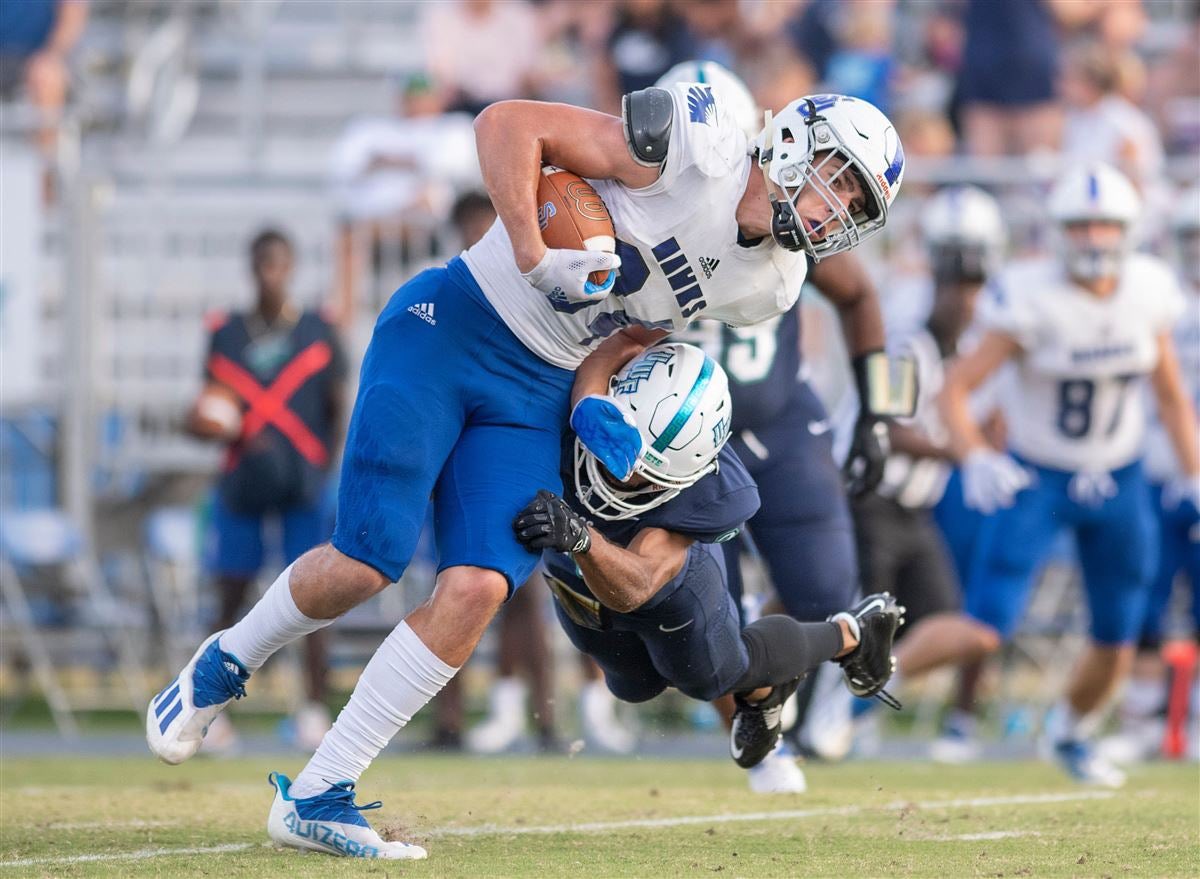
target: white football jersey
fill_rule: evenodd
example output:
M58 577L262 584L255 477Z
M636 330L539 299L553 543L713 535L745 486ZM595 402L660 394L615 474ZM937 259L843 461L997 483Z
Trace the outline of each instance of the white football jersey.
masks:
M630 324L676 332L701 316L735 326L749 326L784 312L795 302L807 272L806 256L778 247L769 235L751 247L739 245L736 211L753 168L745 137L710 86L680 83L670 89L675 105L667 156L658 179L646 188L631 189L611 180L590 180L612 215L622 265L612 293L597 302L556 303L523 279L515 264L508 234L499 220L463 257L487 298L514 334L537 355L561 368L574 369L600 341Z
M1119 286L1111 296L1098 298L1069 280L1057 259L1031 260L1015 263L990 283L980 307L981 327L1010 335L1021 345L1013 387L1005 402L1010 447L1016 454L1036 464L1068 472L1108 472L1132 463L1141 453L1146 418L1143 400L1145 377L1155 368L1158 358L1157 335L1173 326L1184 304L1172 274L1160 259L1135 253L1128 258Z
M1187 296L1186 310L1181 320L1174 326L1173 339L1184 385L1196 411L1200 414L1200 288L1190 290ZM1181 473L1180 466L1174 447L1166 431L1158 420L1156 406L1150 405L1151 424L1147 435L1144 459L1147 472L1152 481L1159 483L1165 482Z

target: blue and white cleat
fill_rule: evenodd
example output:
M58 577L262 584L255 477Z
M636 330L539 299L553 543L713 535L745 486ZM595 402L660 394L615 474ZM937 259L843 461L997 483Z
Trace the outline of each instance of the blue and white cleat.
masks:
M1077 739L1067 739L1051 743L1051 758L1058 764L1072 777L1081 783L1117 789L1125 785L1126 773L1098 755L1090 742Z
M378 801L360 806L355 803L354 784L349 781L339 782L320 794L302 799L293 799L289 792L291 780L280 773L271 773L267 779L277 789L268 820L267 828L270 838L279 845L304 850L318 851L344 857L390 859L425 859L428 853L422 847L401 842L389 842L382 840L361 815L361 811L379 808L382 804Z
M251 675L234 656L221 650L217 640L223 632L217 632L204 641L192 658L175 679L152 700L147 710L146 731L148 747L157 757L168 764L180 764L198 752L209 726L228 703L245 695L245 683Z

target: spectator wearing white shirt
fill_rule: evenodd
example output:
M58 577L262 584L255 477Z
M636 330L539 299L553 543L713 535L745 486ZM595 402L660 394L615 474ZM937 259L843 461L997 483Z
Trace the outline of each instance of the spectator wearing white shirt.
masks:
M1152 208L1166 206L1164 149L1157 128L1149 115L1123 93L1124 80L1130 70L1140 69L1140 62L1132 53L1112 50L1100 44L1089 42L1075 46L1069 53L1060 86L1067 108L1062 145L1063 158L1067 166L1093 161L1104 162L1120 169L1138 189L1147 205L1146 218L1151 221L1158 212Z
M481 185L471 117L464 113L447 113L440 91L428 77L417 74L402 81L397 98L395 116L359 118L351 122L333 148L330 163L330 184L340 219L337 253L338 269L336 305L338 323L345 326L352 315L369 246L373 247L386 239L403 245L414 228L429 230L447 214L458 192Z
M442 0L424 5L423 26L427 68L443 92L447 108L476 114L493 101L531 96L540 59L543 38L540 20L527 0Z

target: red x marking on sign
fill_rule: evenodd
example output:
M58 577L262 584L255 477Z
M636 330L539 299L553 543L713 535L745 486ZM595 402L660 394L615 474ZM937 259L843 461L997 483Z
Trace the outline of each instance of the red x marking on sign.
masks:
M231 452L226 468L232 469L242 448L269 424L275 426L307 461L318 467L326 466L330 457L326 446L288 406L289 400L310 378L330 363L332 352L327 342L321 340L313 343L296 355L281 371L269 387L265 387L246 369L219 353L211 356L209 367L214 377L237 393L249 407L238 442Z

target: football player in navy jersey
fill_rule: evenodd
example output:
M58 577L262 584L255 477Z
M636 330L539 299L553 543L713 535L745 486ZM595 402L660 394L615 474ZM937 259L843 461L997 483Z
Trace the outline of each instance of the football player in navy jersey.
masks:
M802 623L786 615L768 615L742 629L737 605L729 592L721 543L731 540L759 507L756 485L729 447L732 403L722 367L693 345L659 344L633 360L613 379L611 394L631 411L644 442L631 479L617 480L577 438L564 449L566 499L542 489L513 522L517 539L532 551L542 551L559 619L574 645L597 660L614 695L625 701L642 703L672 685L695 699L708 700L732 693L736 706L731 735L731 756L744 769L758 765L778 744L782 706L806 673L828 659L841 663L850 691L865 696L880 694L892 671L891 643L904 611L886 594L870 596L851 610L831 614L828 621Z

